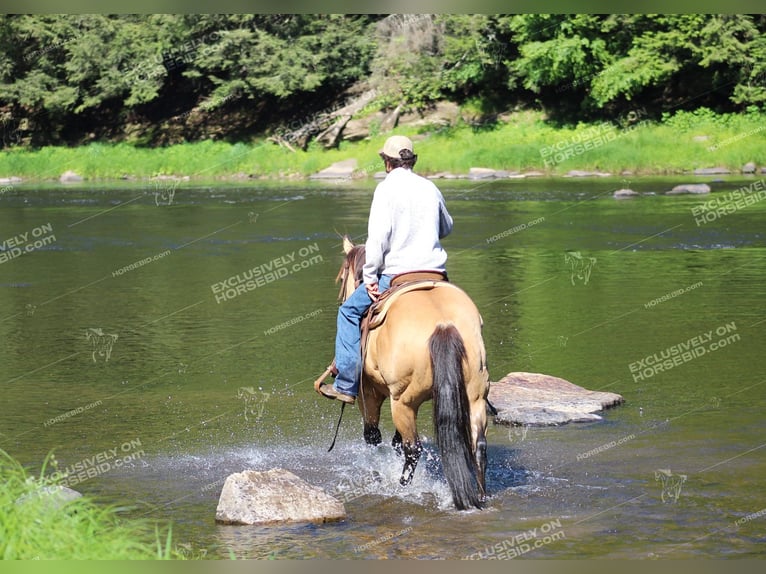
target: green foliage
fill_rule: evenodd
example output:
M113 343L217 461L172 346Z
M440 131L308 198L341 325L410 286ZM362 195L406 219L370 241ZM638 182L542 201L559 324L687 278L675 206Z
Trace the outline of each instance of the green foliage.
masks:
M616 105L625 108L626 102L636 102L657 107L696 105L706 101L718 107L762 102L766 84L762 80L766 65L763 34L766 30L766 21L762 16L744 15L677 14L665 15L559 15L531 14L515 16L505 22L519 44L520 57L510 64L509 86L514 87L520 82L522 86L554 104L564 95L566 100L577 100L576 110L612 109Z
M295 14L278 17L266 15L250 16L236 15L222 22L213 20L205 23L206 16L198 16L197 26L204 26L208 36L216 40L197 53L193 65L184 74L191 78L204 78L215 86L215 95L223 97L241 89L251 99L267 96L285 98L297 93L314 91L324 86L341 89L361 76L366 70L365 64L369 58L371 49L366 30L366 18L335 15L318 15L312 18L306 15Z
M525 88L538 93L545 87L581 81L595 74L606 55L604 51L605 41L597 35L600 29L599 17L591 15L579 15L572 17L561 15L526 15L513 17L508 23L520 45L520 57L510 64L513 83L518 76Z
M657 86L668 81L685 66L692 63L699 29L703 24L704 15L687 15L651 16L631 20L628 22L638 29L646 27L647 31L634 36L630 47L625 54L618 53L612 64L594 79L592 96L599 106L621 97L631 101L646 88Z
M371 64L372 84L383 96L385 104L393 105L402 104L420 107L441 97L439 78L442 66L441 57L443 49L442 42L444 30L443 24L431 14L416 14L408 15L392 14L376 24L375 35L377 50Z
M0 113L3 147L102 140L165 143L168 119L201 110L209 112L200 124L183 124L173 141L210 136L248 140L290 120L319 113L346 99L348 88L379 90L374 102L379 109L401 105L405 109L423 109L444 98L461 104L477 98L485 109L507 110L520 104L543 110L563 123L614 117L640 106L658 118L663 112L707 107L718 112L736 112L766 103L766 14L439 14L346 15L332 14L35 14L0 14Z
M0 112L4 107L17 122L24 117L37 117L41 132L66 133L69 124L100 123L103 114L119 133L119 125L138 114L176 113L179 106L191 107L207 103L208 110L227 103L235 93L240 106L268 101L285 102L319 92L339 93L366 75L373 48L370 41L369 16L321 15L168 15L93 15L0 15ZM48 135L48 141L56 141L56 136Z
M744 114L717 114L705 107L691 112L681 111L666 115L662 123L649 121L642 112L619 117L610 122L582 122L566 127L554 127L541 112L527 111L513 113L507 120L479 127L468 125L422 133L416 144L419 157L417 171L424 173L447 171L466 174L472 166L511 170L542 170L552 175L562 175L573 169L602 170L617 174L624 170L647 174L678 173L701 167L725 166L735 171L751 160L760 166L766 165L766 116L754 109ZM94 144L81 148L47 147L35 151L17 150L0 155L0 177L16 175L28 180L55 179L69 168L89 179L126 177L140 180L162 175L188 176L203 181L244 174L255 177L296 178L310 175L337 161L355 157L368 177L379 168L378 152L388 134L384 133L355 143L343 142L338 149L326 150L316 142L294 153L267 141L261 141L250 144L207 141L156 148L137 148L126 144L110 145ZM553 165L546 164L544 150L559 145L559 149L575 149L574 143L587 141L596 143ZM477 114L481 109L481 100L466 101L463 112ZM610 135L599 142L598 134Z
M45 461L39 478L31 477L21 465L4 451L0 450L0 558L7 560L49 559L70 560L177 559L183 556L172 548L170 529L165 535L156 526L146 521L128 520L121 517L125 509L100 506L84 497L63 504L55 502L55 495L46 490L54 487L44 475L51 459Z

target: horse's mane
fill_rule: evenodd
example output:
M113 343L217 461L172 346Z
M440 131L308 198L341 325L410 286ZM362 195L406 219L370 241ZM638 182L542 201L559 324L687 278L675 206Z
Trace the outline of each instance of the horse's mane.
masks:
M362 281L363 277L363 268L365 261L365 245L356 245L346 255L342 266L336 278L335 282L341 282L341 290L339 296L342 299L346 280L348 276L349 271L353 266L355 285L359 285Z

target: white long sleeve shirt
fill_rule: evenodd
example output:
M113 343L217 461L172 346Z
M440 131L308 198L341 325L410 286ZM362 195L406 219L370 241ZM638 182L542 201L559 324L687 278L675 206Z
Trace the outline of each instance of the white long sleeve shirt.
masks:
M447 254L440 244L440 239L451 233L453 221L447 210L443 196L435 184L405 168L398 168L391 171L375 189L368 224L368 238L366 242L366 261L363 271L365 284L377 283L379 274L394 275L407 272L425 270L446 271Z

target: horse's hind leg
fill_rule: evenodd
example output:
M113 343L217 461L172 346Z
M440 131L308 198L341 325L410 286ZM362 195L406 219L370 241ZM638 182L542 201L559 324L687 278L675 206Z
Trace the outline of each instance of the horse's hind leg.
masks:
M400 484L406 486L411 482L422 451L422 446L417 435L416 424L416 420L417 410L399 400L391 400L393 422L397 430L402 450L404 454L405 460L402 474L400 478Z
M470 409L472 444L475 460L477 472L477 480L481 496L486 496L486 488L485 479L487 463L487 448L486 431L487 425L486 406L485 399L471 400Z
M486 436L483 428L480 428L477 438L476 438L474 450L477 469L477 480L481 496L484 497L486 494L486 485L485 481L487 462L487 445Z

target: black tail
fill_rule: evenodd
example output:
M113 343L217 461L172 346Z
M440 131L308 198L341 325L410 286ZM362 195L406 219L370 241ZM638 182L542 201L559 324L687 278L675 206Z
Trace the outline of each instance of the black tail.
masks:
M481 508L481 498L476 473L476 467L472 454L469 404L465 387L463 368L466 353L462 337L453 324L439 324L429 340L433 381L433 412L436 441L441 455L443 471L451 489L455 506L461 511L471 507Z

